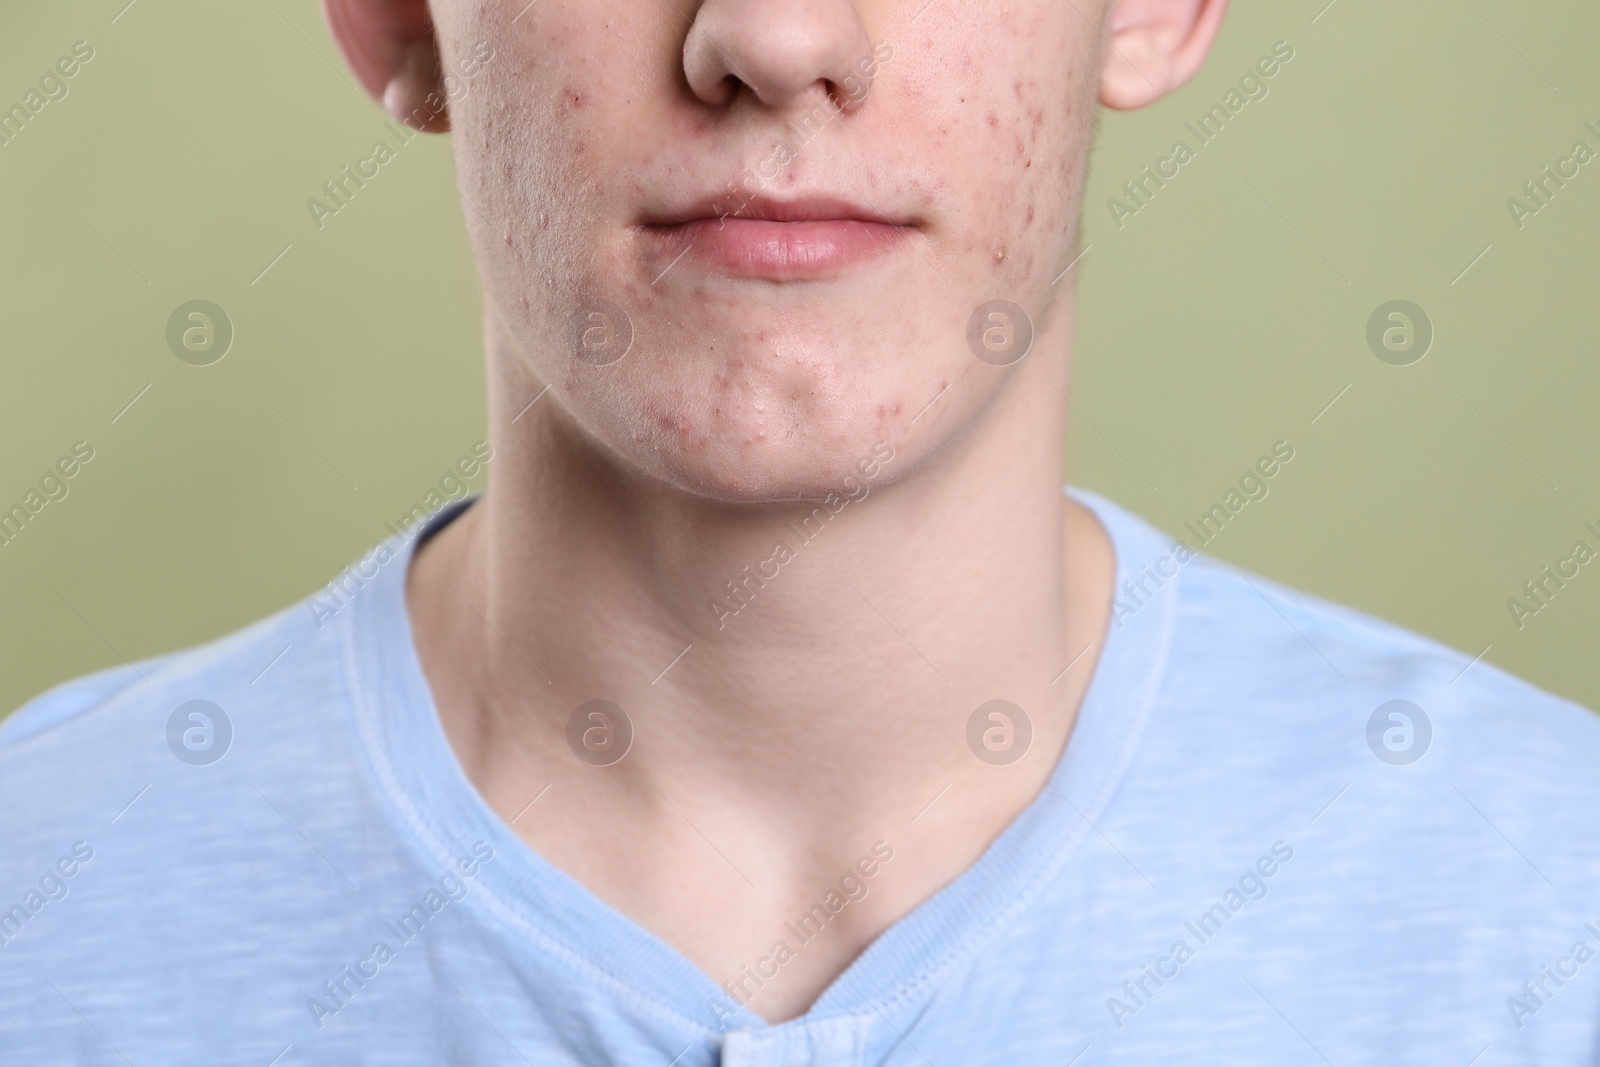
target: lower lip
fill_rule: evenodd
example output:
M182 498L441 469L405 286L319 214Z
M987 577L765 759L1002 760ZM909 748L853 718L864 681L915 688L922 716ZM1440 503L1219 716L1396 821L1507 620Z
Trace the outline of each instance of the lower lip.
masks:
M834 277L897 251L915 231L912 227L852 219L784 222L750 219L712 218L668 226L649 226L643 231L661 245L666 257L662 267L694 261L701 265L733 275L771 281L812 280Z

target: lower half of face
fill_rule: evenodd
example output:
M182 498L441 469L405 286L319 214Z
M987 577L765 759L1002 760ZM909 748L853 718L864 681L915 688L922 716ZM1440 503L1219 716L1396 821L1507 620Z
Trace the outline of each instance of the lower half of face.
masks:
M697 7L637 0L544 0L519 14L520 3L441 3L435 11L445 65L460 81L451 107L461 186L496 335L490 359L515 363L550 389L566 424L642 472L688 491L726 500L805 498L829 492L885 442L912 467L983 417L1028 359L1054 358L1028 346L1052 324L1056 277L1071 260L1098 66L1098 33L1085 17L1055 0L1018 0L1000 10L921 0L708 0ZM686 73L686 45L698 33L701 52L728 66L719 94L706 90L706 69ZM782 33L762 20L784 10Z

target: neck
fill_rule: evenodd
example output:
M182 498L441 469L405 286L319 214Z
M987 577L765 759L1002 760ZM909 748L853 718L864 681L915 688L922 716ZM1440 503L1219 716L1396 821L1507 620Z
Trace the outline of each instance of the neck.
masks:
M538 853L719 977L733 974L824 886L880 841L896 855L893 871L824 945L816 944L754 1008L773 1020L797 1013L872 937L966 869L1041 790L1065 745L1105 634L1115 561L1097 520L1063 496L1066 345L1045 333L988 412L931 456L891 440L867 489L824 502L732 506L684 493L622 467L568 424L538 383L527 382L491 329L491 437L495 457L489 489L477 505L420 548L408 574L408 603L420 659L453 749L486 802ZM632 745L617 763L586 766L567 738L575 710L597 698L618 706L632 725ZM1021 707L1032 740L1015 760L983 759L968 738L975 711L996 699Z
M655 781L685 766L727 788L784 798L804 793L820 771L845 784L844 794L881 789L886 769L903 764L909 779L936 777L962 756L963 720L982 703L1010 699L1048 727L1070 713L1077 687L1059 684L1058 673L1080 650L1069 632L1085 613L1067 579L1073 546L1065 539L1071 506L1063 499L1065 345L1053 357L1036 349L980 424L936 455L916 460L892 440L876 450L877 474L827 501L737 507L694 497L621 469L571 427L548 395L528 409L526 397L537 395L504 357L490 361L496 379L490 432L496 459L488 493L470 512L419 551L412 598L452 632L471 636L446 652L462 675L442 712L469 772L495 773L496 753L563 743L567 715L587 699L610 699L632 718L640 741L614 775ZM449 646L443 629L418 622L419 645Z
M485 800L536 852L721 978L772 944L784 918L805 912L814 888L830 884L877 843L895 855L893 870L825 943L808 943L806 956L751 1007L773 1020L795 1015L879 932L963 872L1041 791L1065 745L1105 634L1114 565L1105 533L1085 510L1062 496L1065 347L1035 351L971 430L931 456L896 442L865 493L823 504L728 505L685 494L620 467L567 425L556 405L525 407L542 387L519 381L491 347L493 474L484 499L418 550L407 590L418 653L454 751ZM619 761L596 768L571 745L573 713L594 699L618 706L631 724L633 742ZM1027 723L1011 722L1013 749L987 759L981 739L1003 724L975 712L996 699L1020 707Z

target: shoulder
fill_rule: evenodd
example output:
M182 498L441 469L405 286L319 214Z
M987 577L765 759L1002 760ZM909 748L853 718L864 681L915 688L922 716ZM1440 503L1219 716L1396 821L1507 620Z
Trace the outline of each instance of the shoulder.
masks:
M81 826L107 825L144 787L158 784L175 773L209 765L225 758L240 737L250 737L257 752L270 751L296 717L341 700L345 686L339 625L321 626L304 601L208 644L97 672L61 684L28 702L0 723L0 805L24 816L0 832L0 843L27 855L31 843L46 851L58 848L61 836L82 836Z
M1572 701L1553 695L1492 665L1494 648L1460 651L1399 626L1251 573L1198 552L1104 498L1080 492L1112 533L1119 560L1110 634L1138 643L1162 664L1158 728L1170 742L1145 745L1147 756L1165 773L1188 776L1203 751L1206 778L1220 796L1265 788L1314 812L1348 784L1355 782L1341 807L1359 792L1413 813L1420 824L1491 822L1508 836L1514 830L1600 872L1600 830L1585 824L1582 812L1600 809L1600 716Z
M1475 653L1460 651L1402 627L1200 555L1185 570L1179 602L1181 636L1190 654L1204 654L1234 666L1249 661L1249 675L1277 682L1299 680L1291 690L1311 697L1322 693L1400 698L1425 698L1459 725L1515 736L1534 746L1577 746L1600 757L1600 716L1572 701L1555 696L1490 664L1492 645Z
M192 1050L237 1037L241 1003L260 1032L287 1030L303 1018L302 999L341 933L358 927L372 890L414 863L400 820L375 779L355 681L362 620L387 596L351 583L348 595L335 602L331 588L216 641L72 680L34 699L0 725L0 808L10 816L0 826L0 895L0 1002L21 1005L13 1020L0 1020L0 1047L20 1041L38 1063L70 1046L80 1021L67 1005L119 1028L135 1047ZM180 1034L157 1025L173 997L209 1007L190 1013L204 1021ZM239 960L254 961L247 990L238 985ZM154 1062L196 1062L197 1056L155 1054ZM69 1002L36 979L49 973Z
M277 651L292 650L297 643L307 649L327 645L333 630L319 626L315 615L307 610L309 600L286 608L229 634L200 645L97 671L62 683L31 699L0 722L0 756L78 729L83 720L111 717L131 707L162 703L202 689L215 696L233 695L240 679L246 688L263 680ZM268 658L255 661L271 648Z
M1459 753L1518 773L1524 767L1600 762L1600 716L1574 702L1548 693L1492 665L1494 646L1464 652L1381 619L1289 587L1200 553L1102 496L1082 490L1070 490L1107 526L1117 553L1117 586L1111 606L1111 638L1126 628L1132 641L1147 641L1153 616L1168 616L1171 631L1159 651L1167 673L1166 699L1191 710L1222 703L1233 709L1231 718L1259 730L1261 717L1280 722L1286 714L1300 727L1361 715L1363 723L1387 700L1409 700L1435 721L1437 740L1459 742ZM1591 775L1593 789L1600 790L1600 775Z
M1456 837L1469 826L1540 850L1554 863L1567 862L1600 874L1600 834L1588 814L1600 808L1600 716L1575 702L1553 695L1490 664L1483 652L1465 653L1395 625L1201 556L1185 567L1180 584L1167 700L1205 719L1226 716L1238 744L1253 744L1264 760L1261 772L1288 789L1298 782L1319 788L1350 782L1423 825Z

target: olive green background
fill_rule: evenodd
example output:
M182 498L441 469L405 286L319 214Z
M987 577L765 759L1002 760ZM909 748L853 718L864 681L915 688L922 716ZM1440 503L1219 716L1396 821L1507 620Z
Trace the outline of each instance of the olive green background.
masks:
M1600 367L1593 358L1600 164L1588 166L1519 231L1505 200L1600 126L1600 11L1592 2L1488 0L1246 0L1235 5L1213 58L1193 84L1144 113L1103 115L1086 208L1071 456L1072 481L1101 491L1173 532L1211 506L1275 440L1290 440L1297 456L1208 548L1226 560L1416 629L1569 697L1600 707L1600 563L1590 565L1519 631L1505 603L1528 580L1600 525ZM98 54L0 155L0 508L16 503L75 441L88 440L97 456L0 556L0 710L74 675L216 637L307 595L381 537L484 432L478 296L445 139L411 143L319 233L304 202L381 135L382 115L344 76L314 0L67 0L6 6L0 17L0 107L9 108L79 39ZM1119 229L1106 203L1143 166L1164 154L1279 39L1296 51L1269 88ZM202 297L225 307L238 333L229 355L211 367L186 366L166 348L166 319L179 304ZM1437 329L1431 352L1412 367L1381 363L1365 344L1368 315L1397 297L1421 304Z

